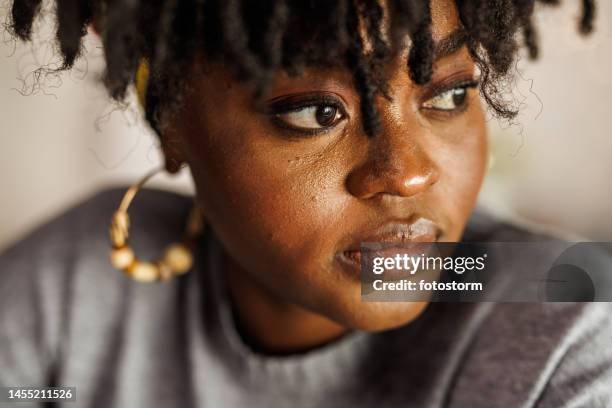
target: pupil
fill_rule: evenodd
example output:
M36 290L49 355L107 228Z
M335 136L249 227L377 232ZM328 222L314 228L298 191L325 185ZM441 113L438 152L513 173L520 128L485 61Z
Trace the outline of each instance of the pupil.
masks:
M453 102L455 106L459 106L463 104L466 98L466 90L464 89L458 89L453 92Z
M336 107L327 105L328 106L321 106L317 108L316 113L316 119L318 124L322 126L330 126L333 122L336 116L337 109Z

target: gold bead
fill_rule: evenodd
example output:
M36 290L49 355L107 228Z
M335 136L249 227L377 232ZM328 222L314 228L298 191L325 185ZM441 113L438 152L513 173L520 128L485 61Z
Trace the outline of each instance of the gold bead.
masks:
M142 262L136 261L128 268L127 272L133 279L137 281L146 283L156 281L159 277L159 268L155 264L148 262Z
M162 262L166 264L171 270L177 274L182 274L188 271L191 267L193 263L193 258L191 252L185 245L176 243L169 246L166 250L163 257Z
M117 269L123 270L129 267L133 263L135 259L135 255L132 249L127 246L123 246L125 247L113 249L111 252L110 259L112 266Z

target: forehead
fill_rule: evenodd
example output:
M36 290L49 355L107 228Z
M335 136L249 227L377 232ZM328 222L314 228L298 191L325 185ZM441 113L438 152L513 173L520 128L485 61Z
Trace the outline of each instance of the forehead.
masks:
M446 37L454 31L460 26L460 22L455 2L454 0L431 0L432 28L432 34L435 41L438 41Z

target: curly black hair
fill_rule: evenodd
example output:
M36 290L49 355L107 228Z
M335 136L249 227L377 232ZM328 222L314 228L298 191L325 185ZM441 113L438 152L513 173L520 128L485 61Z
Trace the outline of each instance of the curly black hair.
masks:
M430 81L434 56L429 0L388 0L384 2L390 14L388 38L383 38L384 8L380 0L80 0L55 0L57 24L56 36L63 63L59 69L70 69L81 51L88 24L93 22L101 34L106 62L104 84L113 98L121 100L134 80L140 60L147 59L150 69L150 80L147 88L145 108L147 121L158 133L165 117L162 113L172 112L180 105L185 83L184 74L199 53L224 63L238 79L253 82L258 96L262 95L276 70L281 69L296 76L305 66L333 64L342 60L353 73L354 85L361 98L362 127L367 135L374 135L379 129L379 120L374 101L376 95L386 95L386 82L382 68L384 61L399 49L401 37L410 36L412 43L406 64L412 79L419 85ZM518 112L503 99L499 85L508 74L520 47L525 46L531 59L538 56L537 35L532 19L536 3L556 5L560 0L455 0L462 27L462 39L481 72L481 94L496 115L510 119ZM42 0L13 0L9 29L20 39L30 40L34 22L41 9ZM592 32L595 10L594 0L582 0L582 13L579 23L580 33ZM367 36L359 35L361 28Z

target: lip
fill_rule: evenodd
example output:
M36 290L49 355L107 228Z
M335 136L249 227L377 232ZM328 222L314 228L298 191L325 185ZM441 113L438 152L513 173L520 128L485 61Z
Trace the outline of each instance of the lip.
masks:
M438 241L442 232L435 222L424 217L420 217L411 222L389 222L367 233L358 235L353 237L352 241L337 253L338 260L343 264L353 270L360 270L361 266L361 247L363 243L384 244L380 251L375 251L381 255L397 253L400 247L402 253L413 252L405 248L411 243L433 243ZM419 247L413 247L414 250L419 251Z

